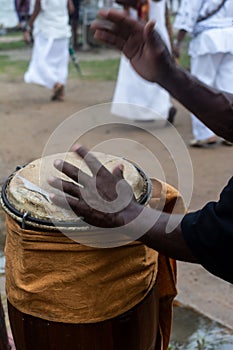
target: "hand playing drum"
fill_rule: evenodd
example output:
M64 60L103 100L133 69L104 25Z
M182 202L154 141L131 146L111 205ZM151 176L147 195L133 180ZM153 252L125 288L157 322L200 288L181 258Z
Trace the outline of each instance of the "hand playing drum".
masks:
M88 175L81 170L68 163L61 160L56 160L54 164L57 170L61 171L76 183L55 178L49 178L50 185L66 193L67 197L56 195L51 195L50 198L56 204L64 208L71 208L78 216L83 217L86 222L99 227L119 227L126 224L137 216L142 210L133 193L132 188L124 178L123 174L124 170L123 160L114 167L111 172L105 167L101 163L95 156L90 153L82 146L76 148L77 155L83 159L91 171L93 176ZM133 215L124 216L124 208ZM125 170L130 175L129 169ZM132 172L131 179L135 176ZM143 186L140 182L142 191Z

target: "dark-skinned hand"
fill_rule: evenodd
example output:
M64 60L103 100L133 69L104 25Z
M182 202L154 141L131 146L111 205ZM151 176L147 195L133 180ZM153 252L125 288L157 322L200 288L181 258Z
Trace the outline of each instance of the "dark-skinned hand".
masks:
M93 176L88 175L80 169L69 163L61 160L56 160L54 164L55 168L69 177L72 181L68 181L53 177L48 179L48 183L53 187L63 192L65 195L52 194L51 199L53 203L66 209L71 209L88 224L99 227L117 227L125 225L135 218L141 211L143 207L138 204L135 199L130 185L123 179L123 170L122 166L116 167L111 174L86 148L82 146L77 146L75 151L86 163L92 172Z
M93 22L91 27L95 31L94 35L95 39L109 44L122 51L129 60L134 68L143 78L152 82L163 83L172 68L173 69L175 64L169 52L158 33L154 29L154 22L151 21L146 24L144 24L127 16L127 14L112 9L108 11L103 10L99 11L99 18Z

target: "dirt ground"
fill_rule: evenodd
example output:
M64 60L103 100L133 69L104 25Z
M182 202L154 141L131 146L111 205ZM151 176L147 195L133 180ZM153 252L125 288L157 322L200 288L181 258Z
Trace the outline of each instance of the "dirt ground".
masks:
M68 81L66 101L62 103L56 102L50 102L50 92L43 88L24 84L20 78L10 82L6 79L0 83L0 185L4 182L5 178L14 170L17 165L22 165L41 156L48 139L56 128L71 115L88 107L110 102L114 91L115 82L100 82L87 81L73 78ZM202 267L190 264L178 263L178 295L177 300L196 309L210 317L233 329L233 286L209 274ZM188 210L194 210L200 208L208 201L217 199L220 191L232 175L232 164L233 148L224 146L218 146L212 149L186 149L191 158L194 174L194 186ZM146 132L141 129L119 127L117 130L110 125L102 127L96 129L92 132L88 132L81 137L81 141L89 147L100 145L99 149L121 155L129 150L119 141L114 142L112 146L104 143L107 139L124 138L138 141L130 151L131 156L140 163L142 152L142 147L138 147L138 143L151 150L157 156L166 176L166 181L177 187L177 170L173 160L173 152L168 154L166 148L153 142ZM178 111L175 124L186 145L191 137L191 126L187 111L175 101ZM172 128L163 128L152 126L157 132L173 141L175 160L181 172L185 174L188 159L183 159L182 151L180 155L175 151L176 143L176 135ZM98 107L87 114L87 125L90 127L95 124L96 113L102 113L102 109ZM143 166L153 173L153 162L143 158ZM4 225L1 221L0 234L4 233ZM4 278L0 278L0 283L3 290ZM186 178L188 187L192 183ZM191 175L187 171L187 177Z

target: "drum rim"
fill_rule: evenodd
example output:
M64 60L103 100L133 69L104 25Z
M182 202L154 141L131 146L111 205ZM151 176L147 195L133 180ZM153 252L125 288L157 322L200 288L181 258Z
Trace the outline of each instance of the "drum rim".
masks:
M1 191L1 195L0 199L1 205L4 211L11 217L22 224L22 228L30 227L34 227L52 230L66 230L70 231L79 230L93 230L93 226L87 224L83 227L83 222L81 217L82 226L78 224L78 221L75 222L71 221L58 221L52 220L54 221L45 220L37 218L31 216L29 212L22 213L11 204L8 199L6 193L7 188L11 180L15 175L19 169L24 168L27 164L19 168L14 172L10 174L3 184ZM138 201L139 204L146 206L151 198L152 192L152 183L150 179L146 173L139 167L131 161L127 160L136 168L139 173L144 179L147 186L145 193L143 193L141 197Z

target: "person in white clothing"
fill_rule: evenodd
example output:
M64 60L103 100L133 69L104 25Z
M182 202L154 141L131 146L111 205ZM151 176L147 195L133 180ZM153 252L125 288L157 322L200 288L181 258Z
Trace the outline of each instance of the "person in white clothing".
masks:
M158 84L149 82L138 75L132 67L128 59L122 53L121 57L117 80L112 102L112 113L116 115L136 121L140 121L144 122L148 121L152 121L157 118L166 120L173 121L176 111L171 102L169 93L165 89L161 88ZM140 10L138 6L139 1L129 0L129 6L127 10L130 17L140 20L153 20L156 22L155 26L169 49L171 52L171 46L165 19L166 7L166 0L160 0L156 1L148 0L148 3L143 2L141 3L146 5L147 15L145 19L145 12L141 6ZM116 1L120 4L120 0Z
M53 90L52 100L63 101L64 99L64 88L66 84L68 74L69 52L69 39L71 35L71 30L69 24L69 12L73 12L73 5L72 0L36 0L33 12L25 29L24 35L25 41L29 43L31 39L31 33L33 33L34 42L32 56L28 69L24 76L25 83L33 83L41 85Z
M186 0L182 0L173 26L179 30L175 44L175 55L180 56L180 46L187 32L192 35L189 48L189 54L191 58L190 67L191 65L191 74L195 76L201 81L208 85L226 92L233 93L233 35L233 0L198 0L192 1ZM208 147L214 145L218 142L216 135L191 113L192 125L192 130L194 138L189 144L193 147ZM231 145L231 144L222 139L222 144Z

